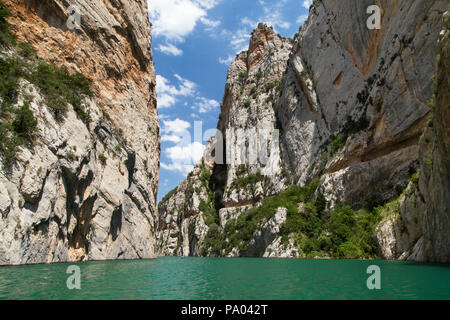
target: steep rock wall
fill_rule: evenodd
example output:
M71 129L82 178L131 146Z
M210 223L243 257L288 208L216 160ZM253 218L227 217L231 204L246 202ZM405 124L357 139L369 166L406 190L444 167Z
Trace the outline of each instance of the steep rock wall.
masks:
M422 165L426 147L418 142L430 117L433 80L436 70L437 43L442 22L442 15L449 5L444 1L400 0L375 2L381 8L381 30L369 30L365 24L369 16L366 12L373 0L313 1L308 19L295 37L290 54L276 55L281 59L267 63L286 67L280 88L271 108L263 108L268 116L258 128L280 128L280 174L270 181L270 193L258 192L258 177L253 175L263 168L215 164L211 169L216 195L215 218L204 241L203 255L294 257L305 256L302 250L308 245L311 258L322 247L329 247L338 230L332 225L310 240L303 232L292 231L292 226L304 224L300 216L307 220L318 211L345 214L354 219L382 219L376 231L369 228L362 247L378 247L378 256L390 259L435 260L448 261L448 210L445 204L448 181L445 144L439 144L440 152L433 152L434 170L420 176L420 192L415 189L415 174ZM254 124L266 95L263 88L251 75L251 63L260 61L259 49L253 53L245 52L238 55L230 67L218 127L225 134L248 123ZM429 141L446 140L445 118L448 107L439 109L439 119L434 121L435 133L428 133ZM355 245L356 241L342 244L334 253L341 257L361 257L361 250ZM295 205L288 201L293 193L285 189L291 184L315 187L313 196L307 187ZM258 44L271 37L255 38L255 34L266 34L260 25L251 39L250 51L268 46ZM168 197L163 204L175 201L195 179L195 173L184 187ZM329 223L340 218L332 215L329 220L322 218L324 225ZM448 85L441 79L441 90L448 90ZM422 198L422 202L408 201L411 197ZM280 197L271 198L266 196L277 194L284 189ZM246 182L252 181L254 188L246 188ZM289 204L287 214L283 209L283 202ZM160 217L165 218L167 210L160 210ZM352 209L337 210L348 204ZM280 208L273 210L274 203L280 203ZM280 235L288 229L294 233ZM441 98L441 104L446 105L446 98ZM256 89L252 89L252 81L256 82ZM240 179L241 175L255 179Z
M26 81L22 81L18 104L32 97L30 107L37 121L37 131L33 146L22 147L11 169L2 167L0 178L1 201L0 232L0 264L17 264L91 260L146 258L154 257L154 241L160 146L159 129L156 106L155 77L151 47L151 38L146 1L87 1L81 0L59 1L8 0L4 2L12 14L8 20L19 41L28 43L36 50L37 56L51 64L66 67L70 73L79 72L90 80L93 97L84 99L85 111L91 120L87 123L80 118L71 106L62 121L57 121L47 107L39 89ZM79 9L81 16L81 28L71 30L67 28L69 5ZM14 52L6 50L5 54L14 56Z

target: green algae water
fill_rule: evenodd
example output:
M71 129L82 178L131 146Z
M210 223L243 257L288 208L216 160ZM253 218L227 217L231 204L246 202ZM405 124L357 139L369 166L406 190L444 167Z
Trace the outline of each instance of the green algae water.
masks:
M38 265L7 267L0 267L0 299L102 299L177 300L181 299L196 300L249 300L357 299L450 299L450 265L424 264L411 262L331 260L262 259L258 258L159 258L159 259L140 261L114 261L79 263L81 274L81 290L69 290L65 284L69 276L66 272L70 264ZM378 265L381 271L381 290L369 290L366 283L368 278L367 269L370 265Z

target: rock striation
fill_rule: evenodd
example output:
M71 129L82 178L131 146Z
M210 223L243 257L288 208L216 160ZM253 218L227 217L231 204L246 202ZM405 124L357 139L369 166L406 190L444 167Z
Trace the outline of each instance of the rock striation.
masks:
M367 9L374 1L339 1L324 0L313 2L308 19L293 40L281 38L270 28L262 24L253 32L248 51L239 54L229 68L218 126L226 145L226 160L235 160L234 146L247 145L245 137L228 139L237 128L278 129L280 150L273 159L274 175L267 175L263 165L242 165L235 161L214 162L208 166L210 193L214 194L211 205L194 210L198 219L204 218L198 229L194 224L184 230L202 230L202 238L208 228L208 236L201 241L189 231L182 237L178 231L173 232L171 247L191 247L183 254L235 256L303 257L306 248L313 258L324 247L330 247L339 231L333 223L340 216L320 217L323 212L340 212L357 220L364 215L370 222L364 246L377 247L377 255L389 259L403 259L449 262L449 256L448 182L448 95L446 28L441 33L443 13L448 9L445 1L402 0L376 2L381 10L381 29L370 30L366 24L368 18ZM200 179L201 172L197 170L160 204L159 219L164 222L174 210L179 213L170 226L160 223L159 234L182 229L187 207L176 205L187 193ZM288 187L293 184L302 187L315 185L314 194L297 201L298 209L289 204L286 215L281 204L277 211L270 206L280 199L291 199ZM306 239L305 232L286 234L295 225L315 214L328 227L314 239ZM364 257L358 247L362 242L354 238L334 251L338 257ZM434 111L430 107L436 70L438 79ZM160 253L167 253L167 247L160 243ZM430 114L434 114L432 126L428 125ZM195 245L188 244L191 238L196 239ZM439 52L440 58L438 69L436 59ZM427 161L433 165L424 168ZM320 257L329 257L323 251ZM314 211L309 202L314 203Z
M80 73L90 80L92 96L83 98L84 120L74 106L70 106L62 120L56 120L39 88L25 79L21 79L17 106L27 101L37 122L37 128L32 145L22 146L10 169L3 164L0 169L0 264L20 264L115 259L151 258L155 256L155 218L157 214L156 196L158 185L160 142L156 105L155 76L151 46L151 38L146 1L120 0L116 1L54 0L39 1L17 0L5 0L4 3L11 13L7 20L18 41L28 43L35 50L38 57L49 64L67 68L69 73ZM81 21L79 28L69 28L67 23L74 12L66 10L71 6L80 13ZM2 56L15 56L15 51L4 48Z

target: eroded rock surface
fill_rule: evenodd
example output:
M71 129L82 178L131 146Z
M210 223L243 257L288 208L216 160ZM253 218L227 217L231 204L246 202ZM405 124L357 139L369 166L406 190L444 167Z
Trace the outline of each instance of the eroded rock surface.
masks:
M37 121L37 131L34 146L22 148L11 170L2 167L0 175L0 264L16 264L113 259L151 258L155 256L155 226L160 147L159 128L156 106L155 77L151 47L151 38L146 1L89 1L79 0L61 1L57 0L41 1L5 0L5 4L13 14L8 20L19 41L26 42L36 49L37 55L48 63L67 67L70 73L79 72L90 80L93 97L84 99L85 110L91 119L89 123L80 119L71 106L62 121L55 120L38 89L26 81L22 81L18 104L33 96L30 107ZM67 28L69 5L79 9L81 16L81 28L71 30Z
M381 30L368 30L366 8L374 3L369 0L352 0L340 1L313 1L308 19L291 42L280 38L263 24L254 31L248 51L240 53L230 67L218 127L227 142L228 158L234 159L236 146L247 143L242 135L230 141L226 139L236 128L256 128L255 132L275 128L280 130L280 151L274 162L278 167L275 175L264 178L264 166L212 165L212 179L214 183L216 219L211 226L209 249L203 254L235 256L243 255L293 257L302 256L301 250L295 250L300 237L281 240L274 232L267 233L267 219L259 221L249 243L240 243L229 250L212 250L218 242L229 248L230 235L226 225L238 227L246 220L251 221L252 210L270 196L278 194L292 184L305 187L317 178L321 179L315 197L323 195L328 211L345 204L356 210L386 205L376 232L380 256L391 259L435 260L448 261L448 189L448 118L448 78L444 76L448 52L445 29L441 34L440 47L438 41L442 26L442 17L448 6L444 1L401 0L377 2L381 9ZM427 129L419 145L419 140L424 131L431 113L430 103L433 93L433 77L436 73L436 56L440 52L438 91L432 129ZM184 187L167 201L172 202L185 194ZM333 233L328 232L318 236L325 245ZM413 178L420 166L421 172L418 184ZM160 210L160 219L167 216L167 210ZM425 162L433 164L423 169Z

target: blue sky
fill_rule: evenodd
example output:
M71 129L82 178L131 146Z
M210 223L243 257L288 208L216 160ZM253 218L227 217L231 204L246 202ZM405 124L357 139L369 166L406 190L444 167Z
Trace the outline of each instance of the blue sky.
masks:
M160 120L162 141L160 179L158 201L185 178L202 155L204 146L216 127L225 85L227 69L237 53L247 49L251 33L260 21L274 27L275 31L283 36L292 38L306 19L311 0L154 0L148 0L149 14L152 27L154 60L157 77L158 111ZM198 134L194 137L194 126L202 129L195 131Z

